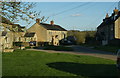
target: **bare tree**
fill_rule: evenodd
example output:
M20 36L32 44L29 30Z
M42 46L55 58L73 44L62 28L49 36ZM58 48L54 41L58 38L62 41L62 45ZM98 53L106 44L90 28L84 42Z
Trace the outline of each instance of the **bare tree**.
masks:
M0 15L1 16L2 16L8 19L12 22L15 23L17 21L19 21L19 19L23 20L27 22L29 25L31 23L30 19L34 19L33 20L39 17L40 17L42 22L43 22L47 21L48 17L43 16L39 15L42 13L40 12L39 12L31 10L32 9L35 7L36 3L30 2L19 2L15 1L17 2L1 2L2 7L0 8L2 9Z

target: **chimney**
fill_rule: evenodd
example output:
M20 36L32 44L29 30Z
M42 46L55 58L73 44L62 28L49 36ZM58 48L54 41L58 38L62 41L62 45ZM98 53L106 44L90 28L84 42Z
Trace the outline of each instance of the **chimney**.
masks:
M119 10L115 7L114 11L113 9L115 15L118 15Z
M49 22L51 23L49 24L54 25L54 21L53 20Z
M38 23L39 24L41 20L40 19L36 19L36 23Z
M109 17L108 13L107 13L105 18L109 18Z

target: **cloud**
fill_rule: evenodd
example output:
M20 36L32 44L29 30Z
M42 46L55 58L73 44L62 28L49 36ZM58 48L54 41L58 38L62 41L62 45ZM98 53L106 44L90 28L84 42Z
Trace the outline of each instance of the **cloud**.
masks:
M81 16L81 14L74 14L70 16L76 17L77 16Z

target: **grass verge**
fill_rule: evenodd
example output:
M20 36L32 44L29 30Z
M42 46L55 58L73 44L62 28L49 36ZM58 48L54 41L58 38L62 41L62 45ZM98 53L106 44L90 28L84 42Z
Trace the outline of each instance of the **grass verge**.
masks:
M115 64L115 61L99 58L91 56L76 55L61 53L49 53L37 51L33 51L19 50L14 51L16 52L10 53L3 53L2 57L3 61L3 73L2 71L3 76L22 76L26 77L39 76L51 76L55 77L56 76L57 78L61 78L61 76L66 76L70 77L75 76L78 78L96 78L111 77L115 77L117 76L117 72Z

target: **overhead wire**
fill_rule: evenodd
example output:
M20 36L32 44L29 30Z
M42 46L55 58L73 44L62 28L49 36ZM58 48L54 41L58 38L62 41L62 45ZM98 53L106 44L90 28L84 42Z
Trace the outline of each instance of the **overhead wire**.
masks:
M86 2L88 3L81 4L75 7L65 10L62 11L57 13L50 16L48 17L52 17L55 18L53 17L64 13L69 11L73 11L75 9L80 8L87 5L91 3L92 2ZM103 14L95 20L91 23L86 26L88 26L93 24L96 23L96 20L99 21L97 19L99 19L106 13L104 12ZM105 11L108 12L117 2L116 1L113 5L112 4L108 10ZM86 11L87 10L84 10L80 12ZM89 9L91 7L86 8Z
M91 8L91 6L93 6L92 7L96 5L97 2L92 2L92 5L90 5L88 7L84 8L83 9L78 11L79 12L75 12L75 14L80 12L81 13Z
M48 17L51 17L59 15L69 11L72 11L74 9L78 9L76 8L82 7L92 2L89 2L82 4L72 8L65 10L62 11Z
M92 5L92 7L98 4L95 4L98 2L93 2L93 4L88 6L89 7L83 8L85 9L80 10L77 12L75 12L75 14L79 14L80 12L80 14L91 8ZM78 27L73 27L78 29L80 28Z
M87 8L85 8L86 10L92 7L91 6L94 6L96 2L94 2L92 3L92 2L87 2L87 3L81 4L82 6L80 7L80 5L76 7L74 7L74 8L77 8L80 7L81 8L81 7L89 6ZM62 10L61 13L60 12L53 15L51 15L52 19L55 19L54 16L56 16L63 13L62 12L64 13L68 11L74 11L72 10L73 8L67 9L67 10L64 10L64 12ZM68 18L71 15L64 17L64 19ZM85 10L84 9L81 10L81 12L84 12ZM63 18L59 18L59 19L63 19ZM92 4L92 5L89 4ZM80 11L80 10L79 10Z
M98 19L101 19L107 12L108 14L109 9L110 11L111 9L114 5L117 5L115 4L119 2L114 2L113 5L112 5L101 15L91 23L85 26L89 26L94 24L100 20Z
M92 3L92 5L88 5L87 7L82 9L77 12L73 13L75 14L78 14L83 12L91 8L91 6L97 5L96 4L96 2Z

